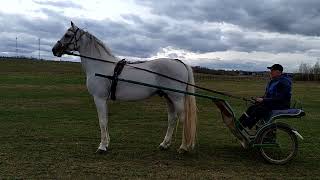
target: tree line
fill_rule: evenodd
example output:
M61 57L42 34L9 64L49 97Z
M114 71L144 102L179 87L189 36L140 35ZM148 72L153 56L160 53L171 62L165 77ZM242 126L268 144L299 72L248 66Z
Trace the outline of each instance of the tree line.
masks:
M312 65L305 63L301 63L299 67L298 72L294 74L294 78L295 80L308 81L320 81L320 66L319 61Z
M263 76L267 73L263 71L258 72L237 70L232 70L214 69L210 69L206 67L197 66L193 66L192 68L194 73L208 74L215 75L219 75L236 76Z

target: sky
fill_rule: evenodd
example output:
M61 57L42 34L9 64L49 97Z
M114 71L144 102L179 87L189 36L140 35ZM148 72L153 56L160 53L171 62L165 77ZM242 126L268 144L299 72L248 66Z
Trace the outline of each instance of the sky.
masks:
M114 0L66 0L62 1L24 0L0 0L0 56L27 56L38 57L40 40L40 52L41 58L53 60L60 59L53 56L51 50L56 41L60 39L70 25L71 20L79 27L86 30L100 39L109 47L116 56L133 61L138 60L148 60L165 57L180 59L192 66L201 66L216 69L256 71L265 71L266 67L276 63L282 64L286 72L296 72L301 63L313 64L320 60L320 0L314 0L190 0L128 0L124 1ZM72 57L65 56L64 60L78 61ZM17 54L16 45L19 49Z

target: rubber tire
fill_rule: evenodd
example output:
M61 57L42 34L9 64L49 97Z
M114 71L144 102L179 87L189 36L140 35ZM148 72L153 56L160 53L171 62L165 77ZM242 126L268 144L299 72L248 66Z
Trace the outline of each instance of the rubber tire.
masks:
M293 144L292 152L285 158L280 160L277 160L273 159L266 154L263 147L260 147L259 150L261 156L268 162L272 164L279 164L277 165L285 164L292 160L296 155L298 151L298 141L296 136L294 132L293 134L291 127L286 124L282 123L273 123L262 131L258 140L258 144L262 144L263 140L268 133L268 132L273 131L278 129L283 131L287 133L290 137L291 140Z

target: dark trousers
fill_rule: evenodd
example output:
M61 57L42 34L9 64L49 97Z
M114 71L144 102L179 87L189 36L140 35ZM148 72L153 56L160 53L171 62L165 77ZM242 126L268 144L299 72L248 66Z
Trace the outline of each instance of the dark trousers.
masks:
M242 124L244 127L248 127L250 129L261 119L267 116L272 111L268 107L261 103L262 104L255 104L250 106L247 110L239 119L239 120Z

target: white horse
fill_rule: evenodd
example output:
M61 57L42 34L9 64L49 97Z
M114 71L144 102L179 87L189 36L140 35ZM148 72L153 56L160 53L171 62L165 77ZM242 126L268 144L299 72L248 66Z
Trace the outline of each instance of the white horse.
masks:
M68 51L77 51L82 55L89 57L102 59L115 62L114 64L103 62L81 57L81 63L86 75L86 85L89 93L93 96L99 119L101 134L101 141L97 152L101 153L106 152L110 143L110 139L108 130L107 101L109 99L111 83L108 79L95 76L95 73L109 75L113 75L115 64L120 60L112 54L109 48L104 45L99 39L87 32L77 27L71 21L71 26L62 37L55 45L52 50L53 54L60 57ZM195 97L168 91L164 91L168 109L168 126L166 134L159 147L161 149L165 149L169 148L177 119L178 117L183 124L182 143L178 152L188 151L194 148L196 136L196 104ZM157 72L189 83L194 85L194 79L191 67L173 59L158 59L134 65L135 66ZM142 82L154 85L161 86L194 93L194 87L181 83L144 71L139 70L125 65L123 70L119 77L125 79ZM116 99L122 101L142 100L157 94L158 90L154 88L128 83L119 81L117 86Z

